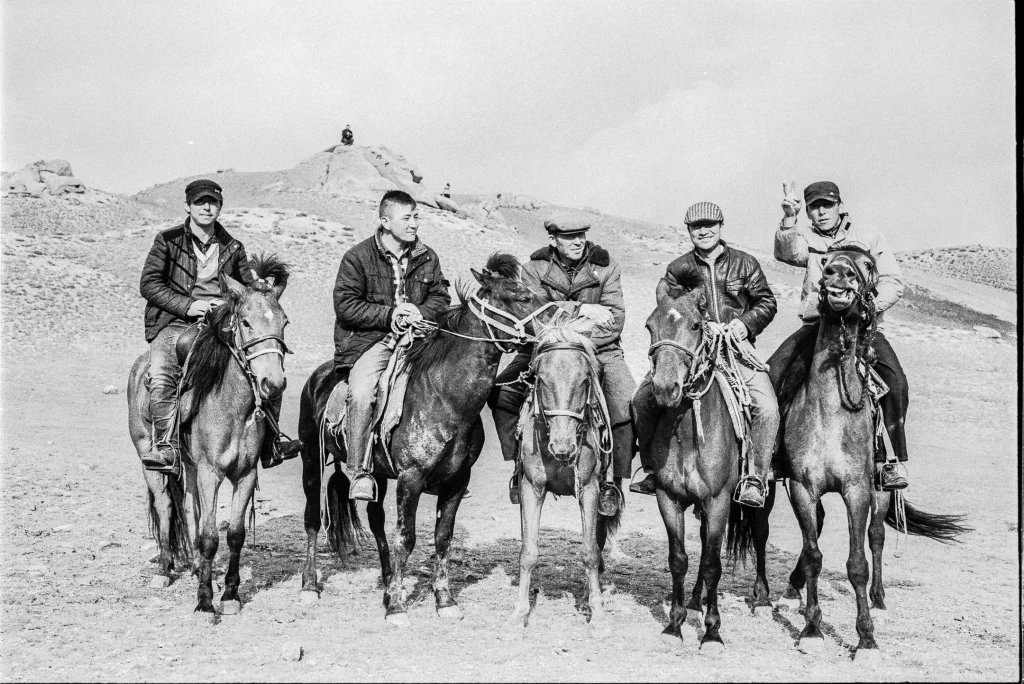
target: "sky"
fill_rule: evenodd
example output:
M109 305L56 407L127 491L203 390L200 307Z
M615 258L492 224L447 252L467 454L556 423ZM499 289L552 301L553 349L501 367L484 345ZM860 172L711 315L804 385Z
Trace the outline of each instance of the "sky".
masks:
M713 200L724 210L724 237L767 250L781 214L782 182L836 181L852 220L880 227L896 250L964 244L1016 245L1014 5L1008 1L846 2L382 2L378 3L5 1L0 4L2 31L0 102L0 166L9 171L38 159L65 158L87 186L128 194L174 178L229 168L254 171L287 168L337 141L345 124L351 124L358 144L383 144L407 157L438 187L450 181L454 193L513 192L633 218L678 225L690 203Z

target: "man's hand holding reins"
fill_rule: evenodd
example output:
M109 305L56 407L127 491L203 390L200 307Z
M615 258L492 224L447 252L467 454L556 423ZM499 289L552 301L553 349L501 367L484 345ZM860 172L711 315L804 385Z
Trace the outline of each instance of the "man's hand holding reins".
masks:
M201 318L207 314L210 311L223 303L223 301L219 299L212 300L195 300L189 307L186 314L188 317Z
M408 303L402 303L395 308L392 317L393 323L402 328L406 328L414 324L423 320L423 316L415 305Z
M745 340L748 336L749 332L745 324L740 319L736 318L731 321L727 326L730 334L738 340Z
M599 327L608 327L614 324L614 316L609 308L605 306L597 304L587 304L585 303L580 305L578 315L589 320Z

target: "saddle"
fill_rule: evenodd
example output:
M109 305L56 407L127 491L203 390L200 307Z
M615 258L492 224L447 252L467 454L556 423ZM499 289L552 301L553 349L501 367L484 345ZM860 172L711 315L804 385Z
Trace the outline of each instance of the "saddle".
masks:
M378 381L371 438L375 445L379 445L393 468L390 445L392 433L399 423L403 414L405 396L410 376L408 371L407 356L412 339L405 341L403 336L395 339L395 347L388 364ZM342 380L334 387L326 403L322 419L322 429L336 440L345 439L346 413L349 384L347 380Z

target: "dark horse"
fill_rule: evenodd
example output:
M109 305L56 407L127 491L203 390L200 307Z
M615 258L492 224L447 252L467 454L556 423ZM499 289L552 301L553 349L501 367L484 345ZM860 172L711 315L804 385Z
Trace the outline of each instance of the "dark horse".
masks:
M806 582L805 626L800 635L800 650L819 651L823 645L817 583L823 560L817 543L825 517L820 497L827 492L840 492L847 507L850 541L847 569L857 602L858 656L877 648L873 632L872 610L868 608L868 565L864 549L866 528L874 563L870 594L873 611L885 611L882 565L885 523L906 528L907 533L949 542L968 529L959 525L960 516L927 514L897 499L897 493L877 491L873 485L875 426L865 376L857 369L870 364L875 315L871 291L877 273L873 258L866 252L852 247L830 253L824 264L817 331L794 356L787 369L774 355L769 361L773 382L783 407L782 448L788 469L790 498L803 535L803 549L780 604L799 607L801 590ZM754 605L768 605L768 586L763 567L772 496L767 506L748 517L735 537L735 550L742 555L753 538L757 561Z
M193 546L197 546L201 556L193 571L199 575L197 612L213 612L212 564L220 541L216 518L218 490L225 476L234 484L231 517L227 534L230 556L221 603L222 614L238 613L239 559L245 536L245 514L257 482L257 465L266 432L264 404L276 400L285 389L283 331L288 322L278 300L288 282L288 268L273 255L253 258L252 265L256 279L249 287L222 275L225 304L213 310L197 334L186 372L186 383L191 385L191 409L182 406L187 425L180 430L184 485L180 479L147 471L151 522L160 546L160 559L156 578L169 578L174 556L189 557ZM137 359L128 378L129 430L140 456L148 451L153 436L145 378L149 361L148 351ZM154 586L166 586L166 582L154 579Z
M739 479L740 447L725 398L716 378L719 345L711 342L722 334L713 330L698 276L681 282L661 298L646 324L651 337L650 354L654 397L661 407L651 446L658 505L669 536L669 562L673 583L669 622L663 633L682 638L687 608L701 610L702 587L706 586L705 632L700 645L722 647L717 589L722 570L721 551L730 517L739 515L739 505L733 504L731 495ZM690 603L684 605L684 581L688 566L685 539L684 512L692 504L700 516L701 560Z
M406 563L416 541L416 514L422 492L435 489L438 498L435 528L436 568L433 584L438 615L448 618L462 618L448 582L448 556L457 510L468 486L471 468L482 450L484 435L480 414L493 384L505 341L525 342L525 330L541 302L519 279L519 262L509 254L494 254L482 272L472 271L481 288L472 297L460 292L462 302L448 310L435 333L409 350L409 379L402 416L390 439L394 468L378 447L373 461L379 499L367 504L367 518L378 548L385 591L386 619L396 625L408 625L406 599L402 585ZM339 555L354 550L363 533L354 504L348 500L349 482L340 465L345 459L342 441L321 432L321 419L332 388L340 381L332 360L319 366L307 381L301 395L299 434L303 442L303 484L306 497L305 520L308 542L302 578L304 598L319 592L316 570L317 537L321 524L321 448L327 447L336 465L327 486L327 504L331 519L327 537ZM397 539L392 553L388 548L383 501L389 479L397 479Z
M582 520L583 560L587 576L587 587L580 605L581 612L589 615L591 628L603 631L605 614L600 579L603 568L602 551L608 534L618 527L621 506L613 517L598 515L601 478L611 451L611 424L600 383L600 372L594 344L579 331L581 322L571 321L564 324L544 328L538 336L532 362L534 386L525 406L527 420L522 420L522 445L520 453L521 541L519 588L517 603L510 620L513 629L526 627L529 618L531 576L538 559L539 528L542 509L547 492L578 497Z

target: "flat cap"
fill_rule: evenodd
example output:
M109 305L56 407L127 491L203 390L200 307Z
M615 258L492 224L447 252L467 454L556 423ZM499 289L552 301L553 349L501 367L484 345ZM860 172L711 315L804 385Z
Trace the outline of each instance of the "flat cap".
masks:
M724 218L721 210L717 204L706 202L699 202L689 207L684 218L684 223L688 225L701 222L723 222Z
M554 235L572 234L586 231L591 228L590 222L585 219L567 215L559 215L544 221L544 226L549 234Z
M198 179L188 184L185 190L186 198L186 202L190 204L196 200L203 197L211 197L219 202L223 203L222 190L221 186L212 180L206 179Z
M816 200L825 199L836 203L841 202L839 188L835 183L828 181L820 181L811 184L804 189L804 199L806 207Z

